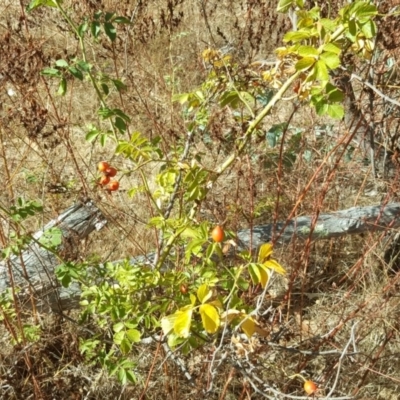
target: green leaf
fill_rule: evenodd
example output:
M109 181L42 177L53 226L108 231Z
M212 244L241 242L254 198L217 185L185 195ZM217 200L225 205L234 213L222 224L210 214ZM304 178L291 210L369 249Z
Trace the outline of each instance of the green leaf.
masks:
M213 306L209 304L202 304L199 309L202 320L202 323L204 328L208 333L212 334L216 333L219 327L220 323L220 319L219 314L216 308Z
M376 33L376 25L374 22L374 21L369 20L361 26L361 30L367 39L371 39L371 38L375 37Z
M121 332L125 327L124 323L123 322L119 322L113 325L113 331L116 333Z
M113 113L116 115L117 115L123 119L124 120L128 122L130 122L130 120L131 120L129 116L125 114L122 110L118 109L113 109Z
M343 101L344 95L343 97L343 92L341 91L333 85L329 83L326 86L326 92L328 96L328 101L331 102L339 102Z
M130 342L132 343L136 343L140 342L141 338L141 332L135 329L129 329L126 331L126 335Z
M119 347L121 351L124 355L129 353L131 351L132 347L132 343L125 337L121 342L119 346ZM126 372L124 369L120 369L120 371L124 371L126 377ZM126 378L125 380L126 383Z
M250 276L252 280L255 285L261 282L261 274L257 264L253 263L250 263L248 267L249 269Z
M65 78L64 77L60 80L59 87L57 93L58 95L63 96L66 94L67 88L67 82Z
M42 70L40 74L46 76L60 77L62 76L61 72L57 69L53 68L46 68Z
M114 85L118 92L122 92L127 90L127 87L121 80L117 79L112 79L112 81Z
M27 12L30 12L36 8L43 6L56 8L57 6L57 2L54 0L32 0L26 8ZM62 0L57 1L61 4L62 4Z
M315 65L314 67L316 72L316 77L322 82L328 82L329 80L329 75L327 67L324 61L320 60L318 60Z
M63 60L64 59L60 59L56 61L55 64L57 66L63 68L67 68L68 66L68 65L67 61Z
M303 71L308 69L316 63L316 59L314 58L309 57L305 57L301 59L296 63L295 67L297 71Z
M115 41L117 36L116 30L114 26L111 22L105 22L104 25L104 29L106 34L110 39L111 41Z
M337 46L332 43L328 43L324 45L323 45L322 49L327 52L333 53L337 55L339 55L341 53L341 49Z
M327 106L327 112L330 117L337 119L342 119L344 116L344 107L340 104L332 104Z
M286 13L290 8L293 5L294 1L292 0L280 0L277 7L277 12L279 12Z
M220 107L231 106L234 108L237 107L238 104L240 100L240 98L237 91L226 91L221 95L219 105L220 103Z
M298 54L302 57L317 57L319 53L317 49L311 46L299 46L298 51L297 49Z
M96 112L104 119L106 119L111 117L115 115L114 111L107 107L102 107Z
M86 141L91 142L95 140L98 136L100 133L100 131L96 130L98 129L94 127L86 134L85 139Z
M346 33L346 37L352 42L354 43L356 39L357 31L357 26L355 21L354 20L350 20L348 23L348 29Z
M104 133L103 133L101 134L100 135L100 143L102 147L105 147L106 143L108 139L108 135Z
M122 134L126 132L127 126L125 122L121 117L117 116L115 119L115 125Z
M118 370L118 379L122 385L126 385L127 379L126 369L120 368ZM124 351L123 351L124 354L128 353Z
M241 102L248 104L254 104L255 100L255 98L248 92L244 91L240 91L239 94L240 94L240 98Z
M327 112L328 105L327 105L326 101L322 100L314 103L316 110L317 114L321 116L326 114Z
M257 94L256 99L261 105L266 106L274 96L274 91L269 89L267 89L262 93L258 93L258 96Z
M138 383L137 382L137 380L136 376L132 370L126 370L126 376L128 381L134 384Z
M278 134L273 132L268 131L265 136L269 147L272 148L274 148L276 146L277 142Z
M79 61L78 60L77 65L81 70L86 72L90 72L90 71L92 67L93 66L89 63L83 61Z
M325 18L321 18L319 21L319 22L327 32L331 32L338 28L337 22L334 21L336 20L333 20Z
M336 69L340 64L340 60L337 54L336 54L332 52L324 52L320 55L320 59L324 61L324 62L328 67L330 69Z
M88 27L88 26L87 22L85 22L81 24L78 28L78 34L81 38L83 37L85 32L87 31Z
M115 12L106 12L105 17L105 21L107 22L111 21L111 20L115 14Z
M120 345L124 339L125 337L125 331L123 330L115 333L113 337L113 342L116 344Z
M47 247L55 249L56 248L62 243L62 232L60 228L54 227L44 232L44 234L40 237L39 242L40 243Z
M101 86L103 91L106 96L109 94L109 86L108 88L107 84L103 83L101 83Z
M98 38L99 34L101 30L101 26L99 21L96 20L92 22L90 26L91 32L94 38Z
M304 31L295 31L286 33L283 40L286 42L292 41L294 43L307 39L311 38L311 36L312 36L310 31L306 31L302 30Z
M125 24L131 24L131 22L128 18L121 16L119 16L115 18L112 21L112 22L122 24L120 23Z
M360 22L365 22L371 18L372 17L378 14L378 11L375 5L366 3L365 3L360 5L360 6L355 12L356 17L357 17Z
M72 66L68 68L68 71L76 78L80 80L83 80L83 75L81 71L75 67L73 66Z

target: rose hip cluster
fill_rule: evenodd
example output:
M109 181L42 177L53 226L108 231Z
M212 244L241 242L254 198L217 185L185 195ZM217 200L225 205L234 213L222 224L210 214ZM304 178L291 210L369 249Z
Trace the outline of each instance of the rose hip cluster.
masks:
M101 161L98 165L98 169L102 174L102 175L98 181L101 186L105 187L106 190L111 191L109 192L118 190L119 186L119 182L116 180L111 180L111 178L115 177L117 173L117 170L108 163L105 161Z

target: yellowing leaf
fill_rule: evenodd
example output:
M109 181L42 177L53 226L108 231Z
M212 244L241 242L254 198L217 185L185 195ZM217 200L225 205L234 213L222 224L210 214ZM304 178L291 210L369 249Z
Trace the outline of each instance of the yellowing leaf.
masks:
M274 75L272 71L272 70L270 71L264 71L262 74L262 79L267 82L272 80L273 79L273 75Z
M203 326L207 332L211 334L215 333L218 329L220 324L220 318L217 309L213 306L209 304L202 304L200 307L200 313L202 320Z
M286 47L280 47L276 49L275 50L276 55L277 53L277 57L281 59L288 55L290 53L291 49L289 49Z
M272 270L279 274L283 275L286 274L286 270L276 261L271 259L272 260L265 261L263 265L267 268Z
M260 276L260 281L262 288L265 288L268 283L270 276L270 274L267 268L263 268L265 267L263 265L259 265L258 268L259 268Z
M222 308L222 304L220 300L218 299L216 299L208 303L209 304L221 309Z
M177 316L176 314L172 314L164 317L161 320L161 327L165 336L166 336L173 330L174 326Z
M233 309L229 309L221 314L221 318L227 323L229 324L231 322L240 315L241 315L241 312L237 310Z
M265 244L264 244L260 247L258 257L258 261L259 263L263 263L265 261L271 256L273 251L273 247L272 244L268 243L267 243Z
M191 293L190 296L191 304L193 307L196 303L196 297L195 295Z
M219 57L219 53L218 50L213 49L209 48L207 49L205 49L202 53L202 59L203 57L204 61L209 62L214 59Z
M295 68L298 71L303 71L308 69L315 64L316 61L315 58L311 57L305 57L301 59L296 63Z
M197 292L197 296L199 300L202 304L206 302L210 299L212 295L212 291L209 288L207 284L204 284L199 287Z
M193 310L191 306L186 306L185 308L180 310L176 311L176 318L174 324L174 331L177 335L181 337L186 338L189 336L190 332L191 321L192 315Z
M185 103L189 100L190 96L190 93L183 93L181 94L177 94L173 95L172 100L174 102L180 102L178 103L183 104Z
M240 326L241 328L248 338L249 338L254 334L255 330L255 321L250 317L246 316L246 317Z

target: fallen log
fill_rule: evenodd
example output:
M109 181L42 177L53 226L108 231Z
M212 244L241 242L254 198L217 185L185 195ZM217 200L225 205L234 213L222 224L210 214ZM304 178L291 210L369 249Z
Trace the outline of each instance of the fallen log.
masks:
M59 257L42 246L39 241L46 231L55 227L59 227L63 234L63 242L60 251L65 254L69 249L77 247L77 243L95 230L99 230L105 225L106 221L99 210L91 200L79 202L68 209L57 218L49 223L40 231L33 235L33 241L24 252L0 263L0 294L13 285L22 289L18 296L28 302L30 293L34 294L36 306L43 310L52 310L58 312L78 307L80 296L80 286L76 283L72 284L67 288L62 287L54 275L55 268L61 263ZM400 202L391 204L362 207L355 207L331 213L321 214L316 218L309 216L301 216L285 222L257 226L252 229L241 229L237 235L238 249L256 249L264 243L274 241L276 247L288 243L295 238L301 240L309 239L314 240L328 239L353 234L358 234L369 231L380 231L400 227ZM151 265L155 255L132 257L131 262ZM10 276L12 272L12 281Z
M272 224L256 226L251 231L247 229L240 230L237 235L239 245L239 249L256 249L264 243L273 241L275 246L279 246L291 242L294 238L302 240L310 239L314 241L323 239L327 239L356 234L360 234L368 231L372 232L400 228L400 203L392 203L385 205L379 205L360 207L355 207L330 213L321 214L316 218L312 216L301 216L285 222L279 222L273 226Z
M79 247L79 242L95 230L101 229L107 223L100 211L91 200L82 200L70 207L55 219L50 222L32 236L32 240L27 247L21 254L13 255L8 259L0 263L0 294L12 286L20 288L17 294L21 302L29 302L33 295L36 308L45 311L49 310L60 311L77 308L80 297L80 287L76 282L67 288L61 286L55 275L55 268L65 260L74 258L74 254ZM49 249L44 247L41 241L45 234L55 228L59 228L62 235L62 243L57 250L57 254Z

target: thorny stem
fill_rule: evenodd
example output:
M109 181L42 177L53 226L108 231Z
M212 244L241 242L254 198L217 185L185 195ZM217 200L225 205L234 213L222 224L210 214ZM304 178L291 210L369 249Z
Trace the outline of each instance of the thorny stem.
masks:
M238 156L243 152L249 142L252 135L258 126L276 104L282 98L284 94L290 87L294 81L298 78L302 71L298 71L290 77L282 86L260 113L254 118L238 145L237 149L217 168L216 172L210 179L211 183L215 182L233 163ZM167 247L162 252L161 256L156 256L155 264L159 270L165 260L173 243L171 240L172 238L176 239L180 236L176 234L170 239ZM182 173L181 171L175 184L174 192L171 199L164 217L168 218L172 209L182 177ZM182 157L182 161L186 158L189 151L192 135L190 132ZM162 247L163 240L162 235L159 242L159 248ZM212 185L209 185L206 190L206 195L211 188ZM196 203L194 207L198 207Z
M182 179L182 171L180 171L176 180L173 193L172 194L168 205L164 214L164 219L168 219L171 213L177 197ZM172 241L167 248L163 250L161 256L158 251L155 257L154 264L160 268L168 255L169 251L173 244ZM188 132L188 136L182 156L180 160L181 162L185 160L188 156L193 137L193 131ZM163 230L161 231L158 243L158 249L162 249L164 242ZM180 236L181 231L178 236L176 235L173 236L174 238Z
M84 40L84 35L80 33L78 28L65 11L62 7L58 0L55 0L58 9L64 18L71 27L74 32L78 38L83 60L87 64L86 50ZM105 101L94 77L89 68L86 72L88 75L92 85L96 92L98 98L100 102L102 108L107 108L107 105ZM114 136L115 140L117 140L117 138L114 125L110 118L110 122Z

